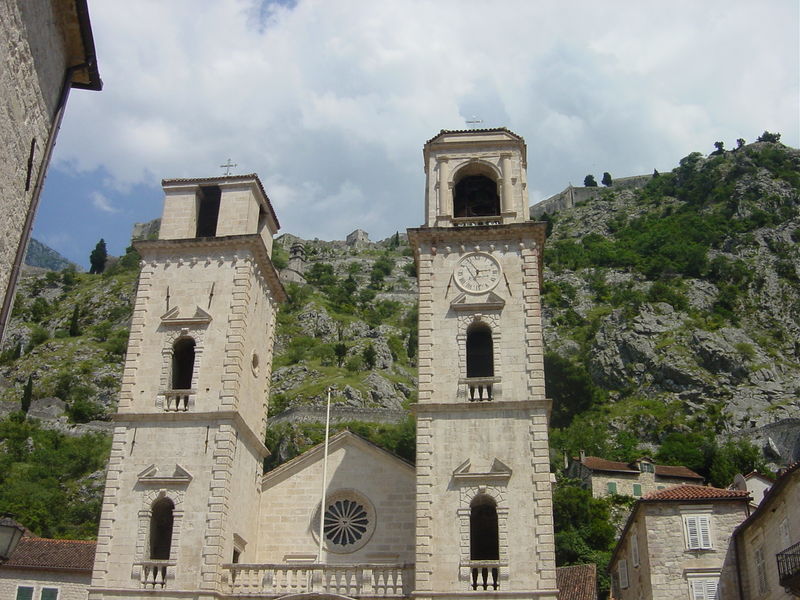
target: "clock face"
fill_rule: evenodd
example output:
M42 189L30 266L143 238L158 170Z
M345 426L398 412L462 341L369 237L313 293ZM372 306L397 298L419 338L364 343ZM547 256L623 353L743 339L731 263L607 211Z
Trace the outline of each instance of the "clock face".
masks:
M479 253L474 253L464 256L456 265L454 277L459 288L468 293L484 293L494 288L500 280L501 268L498 262L491 255Z

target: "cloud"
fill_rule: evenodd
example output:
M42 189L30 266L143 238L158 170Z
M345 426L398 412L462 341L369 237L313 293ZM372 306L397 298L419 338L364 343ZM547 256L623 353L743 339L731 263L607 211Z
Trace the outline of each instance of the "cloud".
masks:
M99 192L92 192L91 197L92 205L99 210L103 212L110 213L118 213L119 209L113 206L108 198Z
M691 150L710 151L718 138L731 147L738 136L752 140L765 129L783 132L783 141L797 146L800 135L795 101L800 93L798 54L784 49L798 47L798 8L794 0L643 3L633 1L552 3L512 1L491 5L475 1L301 1L272 3L242 0L142 0L131 3L92 3L91 15L104 91L72 93L57 149L56 167L79 176L101 170L109 176L92 202L101 211L123 210L138 183L156 187L161 178L220 175L220 166L230 155L240 173L259 172L286 232L339 239L356 227L365 228L375 240L421 222L423 197L422 144L443 128L465 128L465 118L477 115L487 127L505 125L527 138L530 182L537 195L550 195L591 172L620 176L668 169Z

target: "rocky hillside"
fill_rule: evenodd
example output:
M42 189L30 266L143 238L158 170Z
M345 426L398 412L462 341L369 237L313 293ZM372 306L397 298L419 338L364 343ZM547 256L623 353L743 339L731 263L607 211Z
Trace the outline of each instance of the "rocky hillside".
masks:
M639 189L609 187L593 198L550 217L544 291L547 389L554 402L551 443L556 470L565 454L587 453L623 460L647 453L663 463L686 464L720 485L739 470L800 460L800 152L777 143L759 142L728 152L687 155L673 172L657 175ZM277 240L273 257L278 268L287 268L292 245L304 247L304 281L285 283L291 300L280 310L267 443L273 452L268 469L321 440L325 389L332 386L335 428L347 427L404 456L414 458L414 425L407 412L416 395L416 284L410 249L401 233L379 243L302 240L287 234ZM106 437L117 395L139 259L132 250L99 276L65 271L27 274L21 282L13 318L0 355L0 442L1 484L26 474L44 489L55 484L67 515L99 504ZM0 510L13 510L27 523L44 513L20 505L0 492ZM42 521L36 532L47 535L78 535L57 518ZM41 465L58 460L65 463L63 479L53 484L52 473ZM18 412L30 386L28 419ZM157 223L138 228L152 238ZM92 457L82 456L79 448L92 448Z
M59 271L70 267L80 271L79 267L48 246L32 238L29 243L27 252L25 258L25 264L32 267L37 267L55 271Z
M625 458L641 452L656 453L665 441L714 432L719 442L735 435L749 438L776 464L800 459L800 437L796 419L800 412L800 152L777 143L760 142L705 157L696 152L684 158L673 172L654 176L644 188L636 190L605 189L600 197L554 215L545 258L545 303L548 392L554 399L554 442L572 453L582 448L591 453Z

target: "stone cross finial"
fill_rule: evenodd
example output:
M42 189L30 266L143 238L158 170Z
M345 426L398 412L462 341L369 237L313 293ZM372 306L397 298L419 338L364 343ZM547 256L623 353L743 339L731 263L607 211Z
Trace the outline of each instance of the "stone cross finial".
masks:
M229 176L231 168L238 166L238 164L234 163L231 162L230 156L225 164L220 165L220 168L224 168L225 170L224 176Z

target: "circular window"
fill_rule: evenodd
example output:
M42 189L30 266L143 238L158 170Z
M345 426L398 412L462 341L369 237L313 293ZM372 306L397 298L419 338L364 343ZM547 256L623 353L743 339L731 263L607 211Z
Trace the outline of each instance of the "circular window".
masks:
M251 363L251 368L253 372L253 374L257 376L258 375L259 365L259 356L255 352L252 354Z
M369 540L375 528L375 514L374 509L368 499L354 490L340 490L329 495L326 499L326 508L324 512L323 533L327 550L338 553L350 553L364 546ZM314 531L316 536L319 531L319 505L316 509Z

